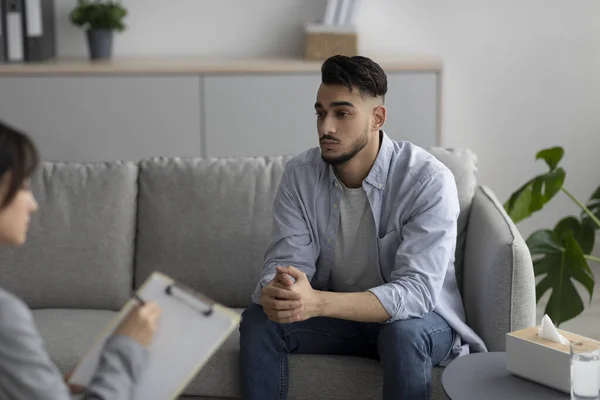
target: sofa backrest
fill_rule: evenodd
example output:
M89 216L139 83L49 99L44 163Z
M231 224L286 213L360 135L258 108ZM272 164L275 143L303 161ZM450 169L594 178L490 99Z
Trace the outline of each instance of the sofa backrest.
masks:
M474 153L468 149L449 149L440 147L428 148L428 151L450 169L454 176L456 181L460 208L460 213L457 224L457 244L455 254L455 272L459 288L462 294L464 256L467 233L467 227L470 215L470 211L477 187L477 181L476 177L477 169L477 159Z
M16 249L0 249L0 286L18 295L32 308L73 308L120 309L131 293L133 272L133 256L136 212L137 178L137 164L131 163L113 162L109 163L69 164L47 162L42 164L32 178L32 189L41 209L32 216L27 243L23 247Z
M264 252L272 228L272 206L284 167L290 157L256 157L252 158L192 159L157 158L140 163L138 228L135 285L140 285L153 270L161 271L185 283L226 305L233 307L244 307L249 304L251 295L259 278L264 259ZM446 165L454 173L457 183L461 210L458 229L458 243L456 253L456 271L458 278L462 279L462 264L469 211L476 187L476 158L471 151L431 148L430 152Z
M247 305L260 275L265 250L271 231L273 202L285 164L291 157L253 157L249 158L198 159L156 158L137 163L117 162L80 164L76 163L44 163L32 179L32 187L40 206L40 212L34 214L27 244L19 249L1 249L0 254L0 286L17 293L33 308L48 308L55 307L120 309L134 288L139 286L154 270L161 271L228 306L243 307ZM430 152L450 168L456 178L461 208L456 256L456 269L459 285L462 281L462 263L469 212L475 189L476 158L470 151L430 148Z
M158 158L141 162L139 175L138 234L136 251L135 284L139 285L156 269L186 284L219 302L232 307L244 307L249 304L251 294L258 281L272 224L272 205L287 157L267 157L261 158L218 159L175 159Z

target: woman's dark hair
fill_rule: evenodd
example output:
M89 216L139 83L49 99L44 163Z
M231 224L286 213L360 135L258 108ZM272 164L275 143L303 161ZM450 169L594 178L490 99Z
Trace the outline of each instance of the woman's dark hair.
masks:
M367 57L359 56L350 57L341 55L335 55L325 60L321 67L322 83L326 85L345 85L351 92L354 86L359 89L362 94L368 94L374 97L380 96L383 98L387 92L387 77L383 69L376 63Z
M4 180L9 172L11 175L6 192L3 199L0 199L0 209L5 207L10 204L25 182L35 170L39 162L39 154L37 149L30 137L14 128L0 121L0 180Z

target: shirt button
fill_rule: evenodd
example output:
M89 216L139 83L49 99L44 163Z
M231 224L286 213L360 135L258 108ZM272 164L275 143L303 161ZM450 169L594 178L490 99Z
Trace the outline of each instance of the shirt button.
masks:
M337 208L337 204L333 204L333 208L336 209Z
M327 242L330 243L331 243L331 238L327 238Z
M381 189L384 187L382 186L384 185L380 184L377 186Z

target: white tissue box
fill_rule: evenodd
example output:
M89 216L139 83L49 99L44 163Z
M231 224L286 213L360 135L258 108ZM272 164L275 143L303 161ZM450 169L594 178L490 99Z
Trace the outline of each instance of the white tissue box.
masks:
M511 332L506 335L506 367L508 371L515 375L570 394L570 344L561 344L538 336L539 326L535 326L517 331ZM556 330L569 341L576 342L581 342L592 350L600 348L600 341L589 338L559 329Z

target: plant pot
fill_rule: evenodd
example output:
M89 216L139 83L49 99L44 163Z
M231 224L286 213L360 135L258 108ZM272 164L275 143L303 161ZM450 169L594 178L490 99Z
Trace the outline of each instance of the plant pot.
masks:
M93 60L111 59L112 54L113 34L113 30L109 29L91 29L86 32L87 34L88 45L90 57Z

